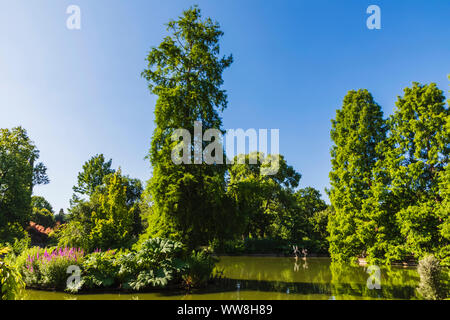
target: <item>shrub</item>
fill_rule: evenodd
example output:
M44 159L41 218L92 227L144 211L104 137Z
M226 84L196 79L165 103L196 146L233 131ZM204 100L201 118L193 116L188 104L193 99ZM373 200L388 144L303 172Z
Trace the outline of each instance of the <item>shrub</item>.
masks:
M442 268L439 262L433 255L430 255L419 261L418 272L420 276L420 281L418 289L419 294L425 299L430 300L440 300L446 298L446 291L442 279Z
M140 290L149 287L164 287L168 285L170 281L175 281L181 278L181 273L187 265L181 259L183 245L175 241L164 239L156 238L144 241L137 252L131 252L120 257L118 262L120 266L119 274L124 288L130 288L134 290Z
M8 247L17 240L19 240L28 237L27 233L21 224L17 222L13 223L9 222L7 223L2 225L0 222L0 246Z
M56 221L53 213L47 209L43 208L35 208L37 207L33 208L32 213L31 220L36 223L36 224L41 225L45 228L53 228L55 225Z
M147 240L132 251L117 252L112 250L104 252L98 250L85 256L83 249L65 248L56 248L44 249L36 247L25 250L15 260L15 265L23 275L26 285L30 287L38 287L44 289L65 289L74 293L82 289L102 288L116 288L129 289L137 291L148 288L156 287L161 288L171 285L185 284L187 288L204 286L212 276L216 260L205 252L194 252L187 258L182 243L170 240L156 238ZM68 266L77 265L82 272L80 281L67 287Z
M215 266L217 259L212 257L209 253L205 251L201 251L197 252L193 251L191 255L187 259L187 266L185 271L182 277L184 287L188 289L205 286L212 277Z
M238 254L236 255L243 254L245 251L245 247L244 240L227 240L221 241L215 240L210 243L209 249L213 252L217 254Z
M15 300L20 294L21 289L25 288L25 284L23 281L20 273L15 267L4 261L2 257L7 254L10 250L9 248L0 249L0 300Z
M4 245L5 247L3 255L5 255L5 259L6 259L11 262L15 260L18 255L19 255L30 247L31 239L28 234L26 236L20 239L16 238L12 243L7 243Z
M93 253L89 255L84 259L83 266L84 275L83 280L84 285L88 288L101 287L110 287L118 283L118 276L119 268L118 261L116 252L112 250L104 252L98 251Z
M92 242L89 238L89 230L80 222L76 221L72 221L67 224L62 225L52 237L58 239L58 247L73 247L82 248L86 251L90 251L92 247Z
M34 287L38 286L41 288L65 289L66 287L68 276L67 271L70 265L75 265L81 267L83 260L84 253L82 249L68 248L63 248L43 249L36 247L24 252L17 260L17 265L19 269L24 275L25 282L27 286Z

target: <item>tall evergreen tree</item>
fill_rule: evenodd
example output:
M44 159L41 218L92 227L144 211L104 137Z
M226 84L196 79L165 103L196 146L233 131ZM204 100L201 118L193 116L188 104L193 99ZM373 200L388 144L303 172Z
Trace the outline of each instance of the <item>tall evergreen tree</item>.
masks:
M441 196L443 200L439 209L438 214L439 219L440 223L439 227L439 231L442 238L442 242L437 255L438 258L442 259L442 264L450 267L450 165L447 163L446 169L441 176L440 187Z
M200 9L194 7L184 12L178 20L169 22L166 27L170 34L166 37L158 47L152 48L147 58L148 66L142 75L149 83L150 91L158 97L155 109L155 118L156 128L153 135L149 156L153 169L153 176L149 182L153 201L154 201L147 234L151 236L171 237L183 241L192 247L203 244L218 236L222 231L221 222L227 220L227 200L225 196L225 165L186 164L174 165L171 156L172 150L177 143L171 140L174 130L181 128L188 130L194 136L194 121L202 121L203 131L211 128L221 129L222 121L219 113L227 107L227 94L220 88L223 82L222 73L232 62L232 57L219 57L220 51L219 40L223 34L218 24L210 19L202 19Z
M369 198L370 190L374 180L373 169L380 156L376 146L385 139L386 132L385 123L381 109L367 90L349 91L344 99L342 108L336 112L336 119L332 121L331 139L335 143L331 150L332 162L332 170L330 174L331 183L330 200L335 210L329 217L330 245L330 254L335 261L347 261L365 253L366 249L365 241L367 225L371 219L362 213L363 203Z
M438 254L437 250L450 242L438 231L443 229L442 224L446 217L439 214L445 199L445 190L450 182L445 170L449 163L450 151L450 133L448 126L450 115L449 109L445 104L445 97L442 90L438 89L436 84L422 85L418 83L413 83L413 87L404 89L404 96L398 98L396 111L389 121L390 130L388 147L385 151L386 158L383 164L389 174L390 182L388 186L390 192L397 202L396 218L402 235L402 242L395 247L398 259L413 255L417 260L431 253Z

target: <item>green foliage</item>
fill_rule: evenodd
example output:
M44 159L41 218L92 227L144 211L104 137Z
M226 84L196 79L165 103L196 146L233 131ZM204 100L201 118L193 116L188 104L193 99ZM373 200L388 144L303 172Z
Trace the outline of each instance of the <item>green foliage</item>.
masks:
M69 222L61 226L60 230L56 231L53 236L57 239L60 246L71 246L83 248L88 251L98 248L105 250L113 248L129 248L135 240L142 229L140 213L140 199L142 192L142 187L141 182L137 179L133 179L123 175L120 169L110 174L103 177L103 181L100 185L96 185L95 190L90 196L88 200L78 198L76 201L72 202L72 208L70 209Z
M45 209L52 213L53 213L53 208L49 202L43 197L39 196L32 196L31 203L32 208L43 209Z
M39 151L28 136L26 131L20 127L16 127L11 130L5 129L0 129L0 242L13 242L15 238L20 238L24 236L23 227L30 221L31 211L31 199L33 186L39 184L44 184L49 182L44 164L36 162L39 157Z
M59 213L55 215L55 221L60 224L62 224L67 223L68 217L67 219L67 215L65 214L63 209L60 209Z
M446 231L448 222L448 194L445 190L450 183L449 176L445 172L449 159L450 152L449 110L445 105L445 97L435 84L425 85L414 83L412 88L406 88L403 96L398 98L396 111L387 121L383 121L380 107L374 103L372 96L366 91L352 91L346 96L342 110L338 110L331 134L335 144L332 150L332 163L330 199L336 211L329 217L330 251L334 260L345 261L362 256L373 262L380 263L388 263L397 260L403 261L410 258L419 259L432 252L446 263L450 244Z
M64 290L67 286L68 273L67 273L69 266L75 266L82 267L84 253L81 249L65 248L45 248L33 247L22 252L17 258L15 262L15 265L22 274L27 287L47 289L53 289Z
M67 286L67 280L69 276L67 272L69 267L75 264L80 264L80 261L76 263L73 261L62 258L57 258L59 259L54 259L48 262L42 262L39 267L40 277L38 284L39 288L49 288L54 289L65 290Z
M47 209L43 208L41 209L34 207L32 211L31 221L35 222L36 224L41 225L46 228L52 228L56 225L55 217L53 213Z
M135 246L135 250L119 252L112 251L91 253L84 258L83 267L82 288L114 288L129 289L135 291L151 288L162 288L171 285L182 285L187 288L203 286L212 276L216 260L206 253L198 253L194 252L189 256L185 256L182 244L171 240L157 238L147 240Z
M319 191L310 187L298 190L295 194L297 202L299 208L307 218L312 218L316 213L327 209L327 206L324 200L321 199L321 195Z
M245 253L246 247L245 249L244 240L240 239L226 240L220 241L216 239L210 243L209 247L208 247L210 251L215 253L216 254L226 254L237 255Z
M287 239L295 243L296 243L305 238L305 237L320 242L322 247L321 251L327 252L328 244L326 240L328 234L325 230L324 224L328 223L328 216L322 212L328 208L319 191L310 187L298 190L295 194L295 210L291 211L293 213L289 218L291 228Z
M17 240L19 240L28 237L28 233L25 230L23 226L19 223L18 222L14 223L9 222L4 225L0 225L0 235L1 233L0 243L5 245L8 244L13 243Z
M108 251L104 252L95 252L89 255L84 259L83 266L84 275L82 280L86 288L105 287L113 287L118 284L119 280L118 278L118 274L120 267L118 263L118 256L115 251Z
M0 249L0 300L13 300L17 299L20 295L21 290L25 288L25 284L23 281L20 273L15 267L4 261L2 257L9 253L9 248Z
M203 287L211 280L213 272L215 268L215 264L218 262L218 258L213 258L208 252L204 251L193 251L187 259L187 264L186 271L184 272L182 277L185 288L189 289Z
M3 245L6 249L5 253L8 253L5 258L5 261L9 262L13 262L14 261L16 256L20 255L23 251L29 248L31 243L31 239L29 235L26 233L23 237L19 237L14 239L13 243L8 243L0 244L0 249ZM0 254L1 258L2 254Z
M88 226L79 221L70 221L72 222L63 225L56 231L52 234L50 234L50 238L57 242L58 247L77 247L82 248L87 251L91 250L93 246L89 238L89 231Z
M164 287L168 285L170 281L179 280L182 272L186 266L182 259L182 250L183 246L181 243L165 239L156 238L144 241L136 252L131 252L120 256L118 263L120 267L118 274L125 289L130 288L137 291L148 287Z
M103 182L104 177L115 172L111 167L112 160L106 161L103 154L94 156L83 165L83 171L78 174L77 183L73 188L74 192L75 192L74 199L77 199L78 195L85 195L89 196L93 194L98 186L100 186Z
M206 244L216 237L222 237L222 232L229 231L219 225L216 221L232 221L230 204L225 195L225 165L175 165L171 159L172 148L177 144L171 140L173 131L179 128L187 129L194 137L194 121L202 121L203 130L215 128L221 130L222 122L219 113L227 107L227 94L220 88L223 82L222 73L232 62L232 57L219 57L220 49L219 40L223 33L218 24L209 19L202 19L199 8L195 7L184 12L178 20L169 22L167 26L169 34L158 47L152 48L147 58L148 68L141 74L149 83L149 90L158 97L155 109L155 118L156 128L153 135L149 156L153 169L153 176L149 182L153 203L151 215L148 220L148 226L146 238L159 237L169 238L181 241L191 248Z
M18 255L20 255L23 251L28 249L30 247L31 241L30 237L27 234L27 236L21 239L16 239L10 248L12 249L11 253L17 256Z
M244 244L245 252L248 253L262 254L266 253L270 254L277 253L288 254L292 252L291 247L288 241L280 239L276 239L264 238L266 239L245 238Z
M134 251L120 251L110 250L103 252L98 249L93 253L85 255L82 249L64 248L50 248L44 249L37 247L27 249L14 259L14 264L22 274L27 286L32 288L66 290L74 293L87 289L107 288L132 290L137 291L150 288L162 288L170 285L179 286L184 286L189 283L194 287L202 286L211 278L216 260L205 253L193 253L189 255L185 254L181 243L170 240L156 238L147 240L136 246ZM68 271L69 266L78 266L81 271L81 281L75 286L68 286L67 281L69 276Z
M247 240L234 242L236 249L231 248L233 241L227 241L223 243L214 244L215 250L230 253L254 252L277 253L289 252L292 244L297 244L316 252L327 252L328 244L326 240L327 233L325 225L328 219L328 215L316 215L327 208L326 204L321 198L320 192L310 187L293 191L298 186L301 175L288 165L283 156L279 155L279 170L277 174L272 176L262 174L265 165L263 161L265 155L255 152L247 155L241 155L235 158L235 163L229 168L229 179L227 195L234 200L238 218L235 229ZM253 242L262 244L257 249L252 247ZM245 163L239 163L239 159L245 160Z
M399 97L396 111L389 121L390 132L387 146L383 151L387 155L382 167L387 168L389 178L388 189L391 197L390 201L395 203L397 223L400 227L401 241L394 247L397 251L402 253L398 258L408 255L413 255L417 258L422 258L428 253L437 253L442 247L450 245L448 239L444 239L439 231L443 221L439 216L439 208L444 200L441 196L441 188L450 183L440 184L445 174L445 169L448 165L450 153L450 133L447 128L450 117L450 111L445 105L445 98L442 91L437 88L435 84L423 85L414 83L412 88L405 88L403 97Z
M348 261L354 257L361 255L365 249L365 242L370 240L366 237L372 237L373 231L367 232L375 222L368 212L363 210L363 205L368 197L368 193L374 180L373 168L381 156L377 149L377 145L385 139L386 128L381 109L367 90L349 91L344 99L342 108L336 111L336 119L332 120L331 138L334 144L331 151L332 161L332 169L330 173L331 187L329 197L335 212L329 217L330 247L330 254L335 261Z
M448 293L445 286L443 282L443 271L438 260L432 255L429 255L419 261L418 271L420 276L420 281L418 289L419 294L425 299L430 300L440 300L446 298Z
M311 237L317 244L318 248L317 252L324 253L328 253L329 243L327 239L329 238L328 225L329 218L334 212L333 208L329 205L325 210L315 211L309 221L312 228L312 232Z
M437 257L442 260L442 264L446 266L450 266L450 201L450 166L448 163L444 171L441 175L440 184L439 190L440 190L442 199L443 199L437 212L438 218L440 223L438 227L440 235L442 240L442 244L436 254Z
M107 177L105 184L104 190L99 190L93 196L98 198L99 206L97 210L92 212L93 227L90 233L90 237L93 247L105 249L112 248L124 248L129 247L132 239L132 231L134 219L134 207L130 208L127 205L127 189L125 185L124 179L121 174L120 168L117 172Z
M264 154L255 152L247 155L239 155L234 159L234 163L229 170L229 180L227 192L229 196L235 203L238 219L238 226L242 234L246 237L250 236L263 238L266 237L277 237L292 238L296 237L295 231L300 230L300 225L306 223L306 217L298 214L298 209L293 189L298 186L301 175L288 165L283 156L279 155L279 172L275 175L265 175L261 173L266 164L262 161ZM242 159L241 164L239 159Z
M229 240L221 242L211 242L210 248L214 253L219 254L241 255L242 254L286 254L288 255L292 253L292 244L290 241L278 238L274 239L270 238L246 238L243 240ZM300 242L300 247L306 243Z

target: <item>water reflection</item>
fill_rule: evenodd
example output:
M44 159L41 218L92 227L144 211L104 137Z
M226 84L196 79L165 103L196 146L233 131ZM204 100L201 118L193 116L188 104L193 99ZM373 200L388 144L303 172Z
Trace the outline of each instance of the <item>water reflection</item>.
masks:
M366 273L367 267L352 266L333 263L327 258L313 258L301 259L274 257L221 257L218 267L224 270L224 278L209 286L207 290L198 290L188 295L183 291L165 291L134 294L123 294L113 293L96 295L86 294L76 296L62 293L31 291L27 290L24 299L53 299L106 300L129 299L138 300L173 299L192 300L199 299L203 300L212 299L239 300L304 299L321 299L328 300L351 299L415 299L417 286L419 279L417 272L412 268L388 267L381 268L381 290L370 290L367 286L368 273Z
M275 292L285 292L289 294L312 295L326 295L334 298L344 296L391 299L416 299L416 288L419 280L416 270L412 268L388 267L381 268L381 289L368 289L367 284L368 275L366 272L368 267L355 266L333 263L329 259L313 258L301 259L277 258L269 258L225 257L221 259L221 265L224 269L226 278L221 280L217 287L226 292L239 278L241 290Z

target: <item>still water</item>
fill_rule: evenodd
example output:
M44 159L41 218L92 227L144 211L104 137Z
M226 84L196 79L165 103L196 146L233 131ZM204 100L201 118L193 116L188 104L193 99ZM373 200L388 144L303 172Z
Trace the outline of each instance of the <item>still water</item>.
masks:
M27 290L23 298L33 300L165 300L250 300L263 300L288 299L292 300L353 299L416 299L416 288L420 279L415 268L393 267L381 267L380 289L369 289L367 282L370 276L367 272L367 267L359 266L345 266L332 263L329 258L309 258L305 260L280 257L221 257L217 267L223 271L223 279L203 290L195 291L191 293L167 291L147 293L129 294L110 293L106 294L88 294L72 295L63 293Z

